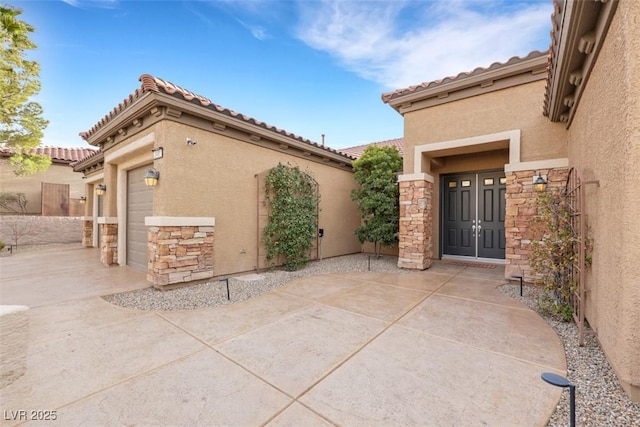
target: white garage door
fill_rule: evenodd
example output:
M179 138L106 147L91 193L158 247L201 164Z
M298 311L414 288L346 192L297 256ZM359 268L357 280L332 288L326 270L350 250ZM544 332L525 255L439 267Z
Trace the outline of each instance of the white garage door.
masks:
M147 229L145 225L145 217L153 215L153 187L147 187L144 182L144 177L149 167L145 166L140 168L128 171L127 186L127 265L142 271L147 271Z

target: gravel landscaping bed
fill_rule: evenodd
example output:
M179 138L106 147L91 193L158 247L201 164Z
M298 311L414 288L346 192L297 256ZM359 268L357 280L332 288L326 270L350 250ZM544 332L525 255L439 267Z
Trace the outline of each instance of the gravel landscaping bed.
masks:
M151 288L104 296L103 299L117 306L142 310L161 310L166 311L212 307L240 302L282 286L296 278L339 272L345 272L368 271L369 265L368 254L356 254L310 262L304 269L293 272L276 270L259 274L265 278L258 280L246 280L242 276L229 278L230 300L227 300L227 291L225 282L216 281L170 290L163 291ZM409 271L397 268L397 257L383 256L378 259L371 256L371 271L383 271L404 274Z
M600 427L609 426L614 427L640 426L640 403L632 403L622 389L615 374L594 335L586 335L583 348L578 345L578 330L575 323L558 321L547 316L541 315L550 324L563 342L567 362L568 378L576 387L576 425ZM532 286L524 286L523 298L519 294L519 285L505 285L498 288L514 298L523 302L537 312L536 302L540 290ZM548 426L557 427L569 425L569 391L565 390Z

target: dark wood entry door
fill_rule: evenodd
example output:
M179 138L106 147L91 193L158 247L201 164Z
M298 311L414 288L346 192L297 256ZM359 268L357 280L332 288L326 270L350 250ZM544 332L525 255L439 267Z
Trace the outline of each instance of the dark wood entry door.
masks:
M442 249L444 255L452 255L482 258L490 258L505 259L505 236L504 229L506 180L502 171L449 175L443 176L443 192Z

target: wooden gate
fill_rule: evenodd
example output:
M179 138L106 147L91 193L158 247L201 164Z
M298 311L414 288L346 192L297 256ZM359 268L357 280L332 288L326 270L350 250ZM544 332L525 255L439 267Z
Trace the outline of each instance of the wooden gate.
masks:
M58 184L41 182L41 216L69 216L69 184Z

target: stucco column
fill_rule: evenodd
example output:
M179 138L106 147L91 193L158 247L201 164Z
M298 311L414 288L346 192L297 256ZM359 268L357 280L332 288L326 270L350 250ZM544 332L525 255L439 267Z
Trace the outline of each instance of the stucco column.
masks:
M423 270L430 267L433 258L432 235L432 211L433 179L430 175L422 173L421 174L401 175L399 179L399 251L398 266L402 268Z

